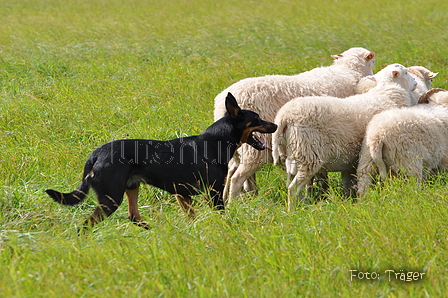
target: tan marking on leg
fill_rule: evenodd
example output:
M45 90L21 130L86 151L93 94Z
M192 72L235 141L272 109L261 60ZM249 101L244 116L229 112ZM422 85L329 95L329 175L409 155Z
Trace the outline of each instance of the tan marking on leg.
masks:
M73 196L77 199L81 201L82 199L76 195L73 194Z
M142 219L138 209L138 201L139 187L135 188L137 189L130 190L126 190L126 193L128 201L128 217L131 221L136 222L142 221Z
M183 195L176 194L175 196L179 204L182 209L190 218L194 218L195 214L194 213L194 209L192 205L192 201L191 197L187 196L188 197L181 196Z
M149 229L150 227L148 223L142 219L138 209L138 204L139 184L136 189L130 190L126 190L126 194L128 201L128 218L135 224L146 229Z
M101 207L96 207L92 214L84 221L84 227L93 227L94 225L99 223L104 220L105 216Z
M117 203L111 196L107 195L104 196L107 198L112 202L113 202L114 206L119 207L119 203L118 205ZM110 208L106 206L109 210L110 210Z
M78 189L75 190L79 192L82 194L87 196L87 193L84 192Z

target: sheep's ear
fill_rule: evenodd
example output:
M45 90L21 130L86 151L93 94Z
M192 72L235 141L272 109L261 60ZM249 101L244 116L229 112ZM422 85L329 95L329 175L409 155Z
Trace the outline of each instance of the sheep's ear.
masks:
M344 56L340 54L337 55L331 55L331 57L337 60L338 59L342 58Z
M392 71L392 74L393 78L398 78L400 73L398 72L400 71Z
M238 105L236 100L234 96L229 92L226 98L226 102L225 103L227 112L229 113L232 118L234 118L238 117L239 113L241 112L241 108Z
M365 56L365 59L368 61L372 60L375 56L376 55L372 52L371 52Z
M432 79L438 75L440 73L436 73L430 72L428 75L429 79Z

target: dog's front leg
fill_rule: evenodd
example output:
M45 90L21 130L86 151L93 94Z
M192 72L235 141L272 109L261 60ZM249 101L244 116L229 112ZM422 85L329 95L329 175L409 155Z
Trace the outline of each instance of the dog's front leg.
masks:
M138 206L138 205L139 183L136 188L131 190L132 189L127 189L126 192L127 197L128 201L128 217L131 221L137 225L146 229L149 229L149 226L147 222L143 220L139 212L138 207Z

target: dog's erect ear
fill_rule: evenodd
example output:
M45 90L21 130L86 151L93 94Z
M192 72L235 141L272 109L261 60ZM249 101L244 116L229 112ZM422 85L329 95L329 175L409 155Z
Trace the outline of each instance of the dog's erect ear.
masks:
M239 107L237 102L234 96L229 92L226 98L226 103L225 101L226 108L228 112L232 118L236 118L240 112L241 110L241 108Z

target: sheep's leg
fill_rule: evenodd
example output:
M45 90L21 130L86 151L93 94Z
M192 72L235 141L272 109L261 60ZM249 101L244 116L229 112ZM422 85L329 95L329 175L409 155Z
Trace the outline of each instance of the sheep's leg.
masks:
M310 173L311 172L301 171L299 170L297 174L295 176L291 183L288 187L288 211L290 211L297 206L297 198L299 197L302 203L305 203L304 197L301 193L302 188L307 184L317 171Z
M235 157L236 153L233 158L230 161L228 166L229 168L228 173L226 177L223 193L223 198L225 206L226 205L231 202L231 197L229 197L230 184L231 179L238 167L239 162L237 160L239 159Z
M263 164L261 163L254 163L250 166L247 165L249 164L241 164L236 170L230 179L229 194L228 192L227 203L231 202L232 199L237 198L240 193L244 183L250 176L254 174L259 170L262 168Z
M288 203L287 208L289 213L292 209L292 207L297 205L297 179L295 176L288 186Z
M448 168L448 156L446 155L444 155L441 160L441 162L439 166L440 169L438 170L442 172L447 170Z
M249 177L244 183L244 190L247 192L253 192L254 195L258 195L258 189L256 181L256 175L255 173Z
M287 188L290 184L293 178L297 173L297 163L293 159L287 158L285 160L285 164L287 176L286 186Z
M418 159L416 158L406 166L404 170L405 170L406 174L407 174L416 178L418 182L421 182L423 179L423 163L422 159Z
M365 139L362 144L359 161L358 166L356 171L357 179L357 188L358 186L357 195L358 199L361 199L365 194L368 189L372 183L373 178L377 170L369 148L366 143Z
M228 182L230 183L229 187L229 191L226 199L229 203L233 199L238 197L241 192L244 182L247 180L259 170L272 158L267 152L263 151L258 151L246 144L243 144L242 148L239 149L239 158L240 162L237 168Z
M290 174L292 173L287 172L286 187L288 187L291 183L293 179L292 177L295 175Z
M243 159L243 164L245 164L259 163L259 167L257 167L254 173L248 176L244 183L244 190L247 192L252 192L254 196L255 195L258 195L258 187L256 181L256 171L257 171L262 168L263 165L268 163L272 163L272 155L265 150L266 151L258 151L251 161L246 160L245 163ZM250 147L248 149L254 151L254 149Z
M306 185L306 197L308 198L312 198L313 196L313 190L315 177L312 177L308 182Z
M344 172L341 173L344 191L346 196L348 197L352 197L354 194L354 187L356 183L356 180L355 171L353 170L354 171Z
M357 195L358 199L361 199L365 194L372 183L372 179L374 172L374 167L373 165L369 165L369 169L362 169L362 170L358 168L357 174L358 178L358 185Z
M328 172L324 171L317 173L314 177L310 179L309 183L307 184L306 193L307 197L310 198L316 197L319 198L321 197L323 193L327 192L329 188L328 179ZM314 185L313 181L315 181L318 188L318 189L314 194Z
M324 172L320 173L317 173L315 176L315 178L322 193L323 192L327 192L329 188L328 173L329 172Z
M388 174L388 170L387 167L384 162L380 161L382 162L375 162L375 164L377 168L379 173L382 180L386 180L391 176ZM389 168L393 171L393 167Z

